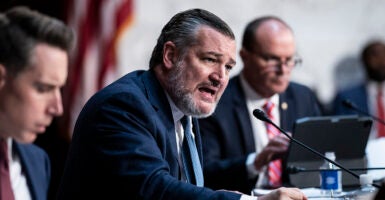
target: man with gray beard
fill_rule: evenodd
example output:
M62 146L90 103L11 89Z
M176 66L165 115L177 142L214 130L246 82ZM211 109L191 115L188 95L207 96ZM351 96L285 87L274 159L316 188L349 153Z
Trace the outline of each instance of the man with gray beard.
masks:
M233 32L226 23L210 12L199 9L193 9L176 14L164 27L152 54L149 71L136 71L128 74L94 95L84 107L77 121L62 184L58 195L59 199L185 199L257 199L237 192L223 191L216 191L203 187L201 141L196 118L203 117L212 113L229 80L229 72L235 64L236 45ZM307 199L298 189L281 188L259 199Z

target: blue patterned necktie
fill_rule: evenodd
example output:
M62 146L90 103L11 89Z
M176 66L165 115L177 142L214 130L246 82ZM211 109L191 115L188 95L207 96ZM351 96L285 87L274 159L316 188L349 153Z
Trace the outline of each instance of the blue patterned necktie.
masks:
M187 116L185 116L181 119L181 123L183 127L184 131L184 137L182 145L182 159L185 173L187 181L190 183L194 184L194 183L198 186L203 187L204 182L203 179L203 174L201 164L199 158L195 141L192 135L192 127L191 120L189 120Z

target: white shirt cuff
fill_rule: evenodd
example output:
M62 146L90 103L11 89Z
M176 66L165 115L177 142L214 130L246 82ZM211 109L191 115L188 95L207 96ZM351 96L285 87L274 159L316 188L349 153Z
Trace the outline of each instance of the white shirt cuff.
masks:
M258 197L246 195L241 195L241 196L240 200L257 200L258 198Z
M256 177L259 173L259 172L256 168L255 170L254 161L255 160L257 155L254 151L254 153L249 154L246 161L246 166L248 174L248 178L250 178L251 179Z

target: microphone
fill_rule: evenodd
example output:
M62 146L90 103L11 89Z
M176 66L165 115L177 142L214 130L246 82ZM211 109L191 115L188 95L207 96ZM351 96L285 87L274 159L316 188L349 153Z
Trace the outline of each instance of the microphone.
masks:
M328 169L308 169L301 167L292 166L288 166L286 169L287 172L291 174L294 174L304 172L313 172L324 171L328 171ZM350 168L349 170L354 171L358 171L375 170L385 170L385 168L383 167L375 167L373 168ZM342 170L340 169L334 169L340 171Z
M342 102L343 105L348 108L353 110L366 116L368 116L380 123L384 125L385 125L385 121L382 119L376 116L370 114L362 109L361 110L358 106L348 99L344 99Z
M348 169L336 162L326 157L322 154L310 147L292 137L285 131L274 123L269 118L263 111L259 109L255 109L253 112L253 114L256 118L260 120L268 123L272 125L276 128L293 142L299 145L304 148L320 157L325 160L337 166L346 172L359 179L359 175ZM375 187L380 188L380 186L376 184L371 184Z

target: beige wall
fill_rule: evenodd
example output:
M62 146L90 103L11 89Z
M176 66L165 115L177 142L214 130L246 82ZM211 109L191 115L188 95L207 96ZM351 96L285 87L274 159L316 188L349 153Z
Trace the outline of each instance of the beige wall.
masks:
M345 87L364 78L359 73L359 65L355 64L361 48L368 40L374 37L385 39L385 0L236 0L192 0L188 1L168 0L153 1L149 0L137 0L135 7L135 22L125 35L120 46L120 76L135 69L147 69L150 54L162 27L175 13L186 9L199 7L209 10L224 19L234 29L239 45L243 29L248 22L254 18L264 15L276 15L287 21L291 25L295 32L298 44L298 52L303 58L304 62L302 66L294 70L292 80L305 84L314 89L322 102L330 101L339 87ZM237 74L242 67L242 63L238 56L237 66L232 75ZM337 68L342 74L335 78ZM343 63L349 63L344 67L337 67Z

